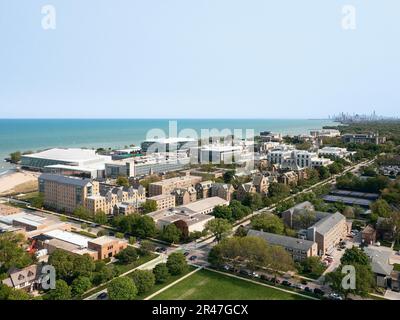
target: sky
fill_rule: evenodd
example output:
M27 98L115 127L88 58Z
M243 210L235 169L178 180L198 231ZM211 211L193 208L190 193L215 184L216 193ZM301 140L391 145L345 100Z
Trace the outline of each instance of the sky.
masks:
M325 118L331 114L342 112L357 113L369 113L375 110L379 115L400 116L400 1L390 0L133 0L45 0L0 0L0 118ZM44 29L41 22L45 15L41 12L43 5L52 5L55 9L56 29ZM355 7L355 29L343 29L342 24L344 4Z

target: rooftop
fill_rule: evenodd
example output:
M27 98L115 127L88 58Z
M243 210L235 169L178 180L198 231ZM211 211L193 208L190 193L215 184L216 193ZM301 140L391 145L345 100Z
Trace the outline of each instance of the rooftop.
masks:
M39 176L39 180L42 179L47 181L51 181L60 183L64 184L80 186L83 187L90 183L91 183L91 179L85 178L81 178L69 176L55 175L57 174L55 174L44 173Z
M48 232L44 233L44 235L63 241L76 245L80 247L87 247L88 243L88 241L92 241L94 239L70 232L61 230L53 230Z
M69 162L77 162L91 160L98 160L104 158L109 158L109 157L98 155L95 150L88 149L72 148L54 148L32 154L23 155L23 157L36 158L44 159L57 160Z
M285 247L292 248L298 250L306 251L310 249L314 245L313 241L306 240L280 235L265 232L251 229L247 235L252 236L263 238L266 242L272 245L277 245Z
M330 214L323 218L317 222L312 226L309 228L315 228L315 230L319 233L323 235L327 233L339 223L344 220L345 221L346 219L341 213L337 212L336 213Z
M211 197L193 202L180 207L179 208L183 209L187 209L192 211L195 212L200 212L219 205L225 205L229 204L229 202L219 197Z
M107 236L103 236L95 239L92 239L88 242L96 244L101 245L107 244L113 241L117 241L116 240L120 241L121 240L113 237Z

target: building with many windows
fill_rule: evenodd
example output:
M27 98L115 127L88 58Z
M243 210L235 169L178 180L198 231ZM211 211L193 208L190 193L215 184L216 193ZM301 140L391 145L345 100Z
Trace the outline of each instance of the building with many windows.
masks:
M107 214L119 214L119 205L123 204L127 205L131 205L130 213L139 207L140 203L145 201L145 189L140 185L137 190L132 187L118 187L99 183L90 179L56 175L43 173L39 178L39 192L43 193L44 197L44 203L46 207L63 212L72 213L79 207L83 207L87 209L93 214L99 211L105 212ZM126 206L121 209L126 213Z
M152 197L157 195L166 194L171 194L175 189L180 188L185 188L194 187L198 183L202 181L202 177L196 176L186 175L186 176L167 179L161 181L155 182L149 184L149 196Z
M302 261L310 257L317 255L317 242L296 238L265 232L251 229L249 230L247 235L250 236L262 238L264 240L270 245L274 245L282 247L291 255L294 261Z

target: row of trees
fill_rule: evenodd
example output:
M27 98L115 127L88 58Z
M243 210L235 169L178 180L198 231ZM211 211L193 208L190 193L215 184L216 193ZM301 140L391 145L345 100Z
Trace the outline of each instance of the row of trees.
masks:
M334 271L325 275L325 282L329 284L336 292L342 293L346 296L350 293L362 296L367 296L370 291L374 288L375 284L374 275L371 268L369 257L360 249L356 247L352 247L351 249L347 249L341 259L341 265ZM343 278L347 276L347 272L342 272L344 266L350 266L354 267L355 273L355 288L343 286L343 280L347 283L346 279Z
M294 270L295 268L293 260L289 254L284 248L267 244L262 238L246 236L247 237L232 237L223 239L221 242L212 248L209 254L208 261L215 267L221 268L226 265L232 266L235 271L245 268L254 271L261 268L265 268L273 272Z
M171 276L178 276L188 272L188 265L183 253L172 253L168 258L167 263L161 263L157 265L151 270L134 270L129 276L119 277L112 280L107 287L108 295L111 300L132 300L136 299L138 295L142 296L147 293L153 288L155 284L161 284L167 282Z

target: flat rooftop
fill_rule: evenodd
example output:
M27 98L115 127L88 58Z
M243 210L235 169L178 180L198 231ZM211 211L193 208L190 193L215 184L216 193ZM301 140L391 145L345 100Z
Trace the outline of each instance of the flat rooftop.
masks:
M229 202L219 197L211 197L193 202L190 203L179 207L181 209L187 209L194 212L200 212L214 207L220 205L225 205L229 204Z
M259 237L265 240L268 244L281 246L298 250L306 251L310 249L315 243L312 241L296 238L280 235L265 232L251 229L247 235L252 236Z
M86 247L88 246L88 242L93 240L92 238L86 237L81 235L66 231L60 230L54 230L44 233L46 236L60 240L81 247Z
M118 239L114 237L107 236L103 236L95 239L91 239L89 242L94 243L100 245L108 244L109 243L113 241L122 241L122 239Z
M56 160L68 162L78 162L90 160L98 160L106 158L106 159L111 157L98 155L95 150L88 149L74 148L54 148L50 149L36 153L31 154L23 155L23 157L45 159Z
M342 202L345 204L358 205L362 206L367 207L372 203L372 200L367 199L363 199L352 197L341 196L331 195L327 195L323 197L323 201L324 200L328 202Z

